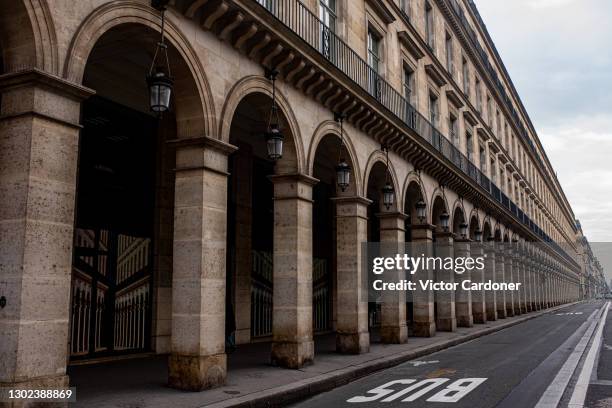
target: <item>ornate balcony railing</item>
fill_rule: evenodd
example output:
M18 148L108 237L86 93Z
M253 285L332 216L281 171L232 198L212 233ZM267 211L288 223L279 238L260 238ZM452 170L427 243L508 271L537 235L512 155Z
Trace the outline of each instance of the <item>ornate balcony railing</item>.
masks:
M432 146L463 173L480 185L492 198L510 211L517 220L546 242L551 243L551 247L572 263L576 263L568 254L548 237L539 227L534 224L508 199L503 202L499 188L484 174L454 145L419 112L391 85L347 44L332 31L299 0L254 0L290 30L300 37L310 46L316 50L351 80L368 93L380 104L398 118L409 128Z

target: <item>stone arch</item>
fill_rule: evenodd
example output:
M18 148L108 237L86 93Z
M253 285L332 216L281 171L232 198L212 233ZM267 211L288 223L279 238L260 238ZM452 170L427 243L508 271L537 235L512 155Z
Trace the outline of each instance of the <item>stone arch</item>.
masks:
M180 56L187 72L176 75L177 79L175 86L175 100L180 98L182 102L176 104L177 133L179 137L196 137L212 135L215 128L215 114L211 90L205 75L205 71L194 49L187 38L178 28L177 18L170 8L166 14L166 38L170 44ZM82 83L89 55L100 38L114 28L123 25L136 24L157 32L161 30L159 12L145 4L133 1L127 2L112 2L101 6L88 15L79 27L70 44L63 70L63 76L71 82ZM187 83L180 79L187 79Z
M26 69L37 68L52 74L58 74L58 51L55 27L50 12L48 2L43 0L15 0L0 2L0 47L2 52L3 68L4 73Z
M368 185L371 173L377 163L381 163L386 169L387 165L387 162L385 154L382 150L375 150L370 156L366 164L365 171L363 178L363 185L362 190L366 195L368 190ZM390 159L389 161L389 166L387 169L390 175L391 183L393 186L395 193L395 198L394 202L393 207L390 211L398 211L399 195L399 187L397 174L394 168L393 163Z
M437 226L437 218L441 213L443 209L449 212L449 206L448 201L441 187L436 187L431 195L430 204L431 202L429 214L430 218L430 223ZM450 219L449 224L450 226Z
M493 239L493 232L491 222L489 217L485 217L483 221L482 232L483 230L483 242L485 242L489 241Z
M479 215L477 210L476 209L472 209L471 214L470 212L468 227L469 234L469 238L474 241L475 241L476 237L475 237L477 228L478 230L479 228L482 234L482 229L479 222Z
M402 197L404 212L410 217L411 223L415 224L416 210L415 205L417 200L421 199L426 203L426 215L429 207L428 199L426 189L424 184L420 178L417 172L413 170L407 176L404 182Z
M313 176L316 154L321 142L327 137L332 136L339 140L340 138L340 133L339 126L334 120L326 120L318 125L313 134L308 151L308 157L307 161L308 165L308 175ZM343 129L344 143L345 148L348 153L349 164L352 170L351 173L352 180L351 184L355 186L354 194L358 196L363 196L362 183L362 174L355 148L345 128Z
M236 83L228 93L226 100L222 109L218 132L219 138L224 142L228 143L230 139L230 132L233 118L237 108L241 101L246 97L252 94L259 93L271 98L272 96L272 87L270 81L263 76L251 75L243 78ZM278 169L279 174L294 172L293 173L305 173L305 154L299 125L295 115L287 99L278 88L278 83L277 81L276 96L276 102L282 117L286 120L286 123L292 136L293 145L285 143L284 149L288 156L294 155L294 160L290 164L286 159L284 152L283 158L277 162L277 166L282 165L282 168ZM287 147L295 150L293 151L287 151Z
M467 223L468 219L467 219L465 210L464 205L462 200L458 198L455 201L453 205L453 210L451 214L451 224L452 232L458 235L459 237L460 233L460 224L464 222Z
M494 229L494 234L493 232L494 240L497 242L501 242L502 240L502 230L501 225L499 221L496 221L496 223Z

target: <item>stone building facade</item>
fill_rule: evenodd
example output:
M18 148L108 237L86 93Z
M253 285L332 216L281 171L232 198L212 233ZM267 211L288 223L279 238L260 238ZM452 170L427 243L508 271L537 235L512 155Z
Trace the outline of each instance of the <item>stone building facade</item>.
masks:
M0 312L0 385L53 387L67 384L66 367L69 361L147 351L169 354L169 385L198 391L226 381L226 326L234 326L237 345L271 338L273 363L295 369L315 360L315 333L335 331L339 353L368 353L373 329L379 330L381 342L404 343L412 336L427 336L580 299L583 269L574 216L528 116L471 0L170 0L166 13L165 32L174 85L171 111L159 118L150 114L145 80L161 28L160 13L146 0L85 0L79 1L18 0L0 2L0 294L6 301ZM363 241L439 243L450 253L469 253L477 238L490 244L485 273L472 279L524 283L520 292L453 292L443 295L418 291L410 303L400 296L379 306L368 304L358 284L366 273L360 259ZM282 159L269 161L263 136L271 104L272 84L264 75L265 67L279 71L274 94L285 139ZM336 186L335 166L342 155L351 167L351 183L343 191ZM381 191L387 182L392 186L393 202L385 207ZM416 206L421 200L426 206L425 217L418 217ZM505 242L516 244L501 252L490 249ZM442 214L449 214L449 227L443 229ZM333 113L346 115L341 128Z

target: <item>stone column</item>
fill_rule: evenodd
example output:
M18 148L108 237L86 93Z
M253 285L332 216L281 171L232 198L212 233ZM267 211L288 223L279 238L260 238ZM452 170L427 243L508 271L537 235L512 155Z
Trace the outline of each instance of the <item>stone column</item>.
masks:
M93 93L88 89L42 72L33 70L0 75L1 108L0 125L0 296L5 297L6 303L0 311L0 387L30 389L54 389L68 387L67 361L74 218L81 101Z
M362 262L363 252L363 243L367 242L367 209L371 201L361 197L334 198L336 205L336 246L337 268L337 312L336 335L336 350L341 353L359 354L368 352L370 345L368 326L368 294L367 290L368 278L368 271Z
M520 283L519 289L515 291L514 304L514 310L516 315L520 314L525 313L524 307L525 297L525 283L523 277L520 257L516 243L513 243L512 246L513 264L512 262L513 275L514 283Z
M496 250L495 265L495 270L496 282L502 283L506 282L505 273L505 263L504 244L499 242L495 243ZM496 299L497 315L499 319L506 318L507 314L506 291L500 290L496 292Z
M437 305L437 312L436 327L438 331L455 331L457 326L455 304L455 290L440 290L435 292L435 297ZM451 232L436 233L435 251L435 255L440 258L453 257L454 250L453 235ZM438 269L436 272L436 282L444 281L446 283L454 283L455 279L455 272L451 270Z
M521 249L517 254L517 256L515 259L518 265L519 271L521 278L522 285L521 296L521 313L527 313L532 310L530 309L529 286L529 279L525 265L524 254Z
M462 282L472 280L472 271L466 269L464 273L455 275L456 280L459 284L456 293L456 312L457 326L462 327L472 327L474 323L474 320L472 308L472 291L463 289ZM466 258L471 256L470 245L470 241L456 239L454 245L454 254L455 258Z
M534 276L532 268L532 262L530 258L525 258L524 261L525 269L528 282L528 303L530 311L536 311L536 304L535 283Z
M169 386L185 390L198 391L224 384L227 372L225 346L227 194L227 155L236 149L230 145L208 137L172 141L176 146L176 156L172 299L172 325L171 354L169 358Z
M407 342L406 309L406 295L405 291L384 291L382 295L381 314L381 327L380 329L381 339L382 343L399 344ZM397 253L404 252L405 223L406 215L399 213L381 213L377 215L380 222L380 240L383 256L395 257ZM394 282L398 282L406 277L403 270L394 270L385 272L389 278L385 281Z
M513 260L514 256L512 248L511 243L501 244L505 247L503 250L505 258L504 269L504 276L505 282L509 283L518 282L515 278L515 272L513 268ZM511 290L507 290L509 291L504 291L506 300L506 314L509 318L515 315L515 303L518 292Z
M477 324L483 324L487 322L486 306L485 299L485 289L471 291L472 301L472 308L473 322ZM482 242L475 242L470 245L471 255L473 259L484 257L484 250ZM481 269L475 269L471 271L471 278L474 283L485 283L485 268Z
M486 281L496 282L496 255L495 244L493 241L489 241L484 245L485 255L485 277ZM488 321L494 321L498 319L497 310L497 294L495 290L485 290L486 316Z
M273 329L272 360L273 364L289 368L299 368L314 360L314 349L312 319L312 188L317 180L305 175L280 175L271 177L274 187L274 230L273 279Z
M434 273L432 269L421 268L418 272L412 275L412 281L416 283L416 289L413 293L413 307L414 321L413 325L414 335L418 337L431 337L435 335L436 329L434 310L434 294L432 290L426 289L422 289L418 281L420 280L425 281L434 279ZM433 226L429 224L413 224L411 228L412 237L411 252L414 256L419 256L422 254L426 257L432 256L433 232Z

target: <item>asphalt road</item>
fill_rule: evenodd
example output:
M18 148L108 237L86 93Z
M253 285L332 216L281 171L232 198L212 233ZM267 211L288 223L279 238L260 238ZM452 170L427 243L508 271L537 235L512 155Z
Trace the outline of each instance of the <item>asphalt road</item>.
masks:
M536 405L576 346L604 303L599 301L591 303L583 303L552 312L501 331L400 365L371 375L354 382L294 405L298 407L385 406L436 407L485 407L528 408ZM599 381L609 381L612 385L612 348L602 347L602 355L598 363ZM587 396L588 407L608 407L612 405L590 405L592 401L612 398L612 386L591 384ZM608 313L608 325L604 331L607 345L612 346L612 314Z

